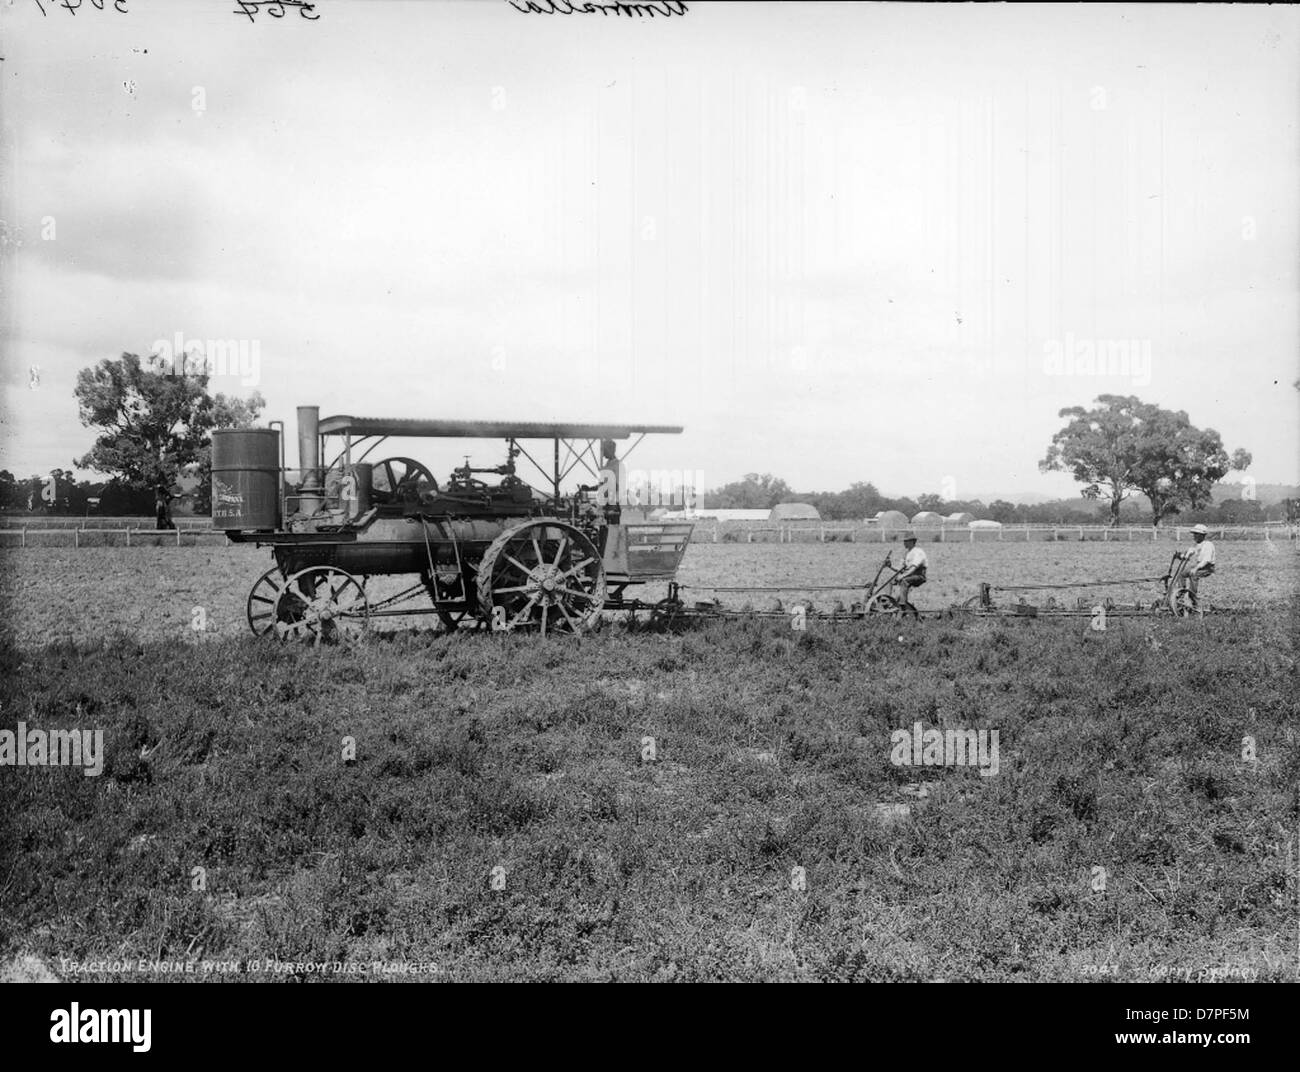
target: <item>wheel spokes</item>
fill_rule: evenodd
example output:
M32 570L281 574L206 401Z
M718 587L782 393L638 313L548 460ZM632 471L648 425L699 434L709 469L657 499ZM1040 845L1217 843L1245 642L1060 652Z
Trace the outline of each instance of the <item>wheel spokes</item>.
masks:
M262 636L270 631L276 620L276 606L284 584L284 577L278 566L269 570L260 577L250 591L246 607L246 617L251 630L255 636Z
M558 579L566 579L574 575L586 566L595 561L595 559L588 557L568 570L561 573Z
M356 639L363 635L368 626L369 608L364 587L355 577L334 567L310 567L290 577L277 597L274 613L276 632L283 638L310 639L315 647L327 639Z
M507 628L512 628L531 611L538 601L538 597L534 596L528 600L524 608L512 619L508 623Z
M569 613L563 601L560 601L558 605L572 632L579 633L579 626Z
M545 519L526 523L501 536L488 551L478 573L478 603L484 616L499 606L505 614L499 630L534 629L543 637L556 633L578 633L591 624L603 604L603 574L598 552L582 532L558 520Z

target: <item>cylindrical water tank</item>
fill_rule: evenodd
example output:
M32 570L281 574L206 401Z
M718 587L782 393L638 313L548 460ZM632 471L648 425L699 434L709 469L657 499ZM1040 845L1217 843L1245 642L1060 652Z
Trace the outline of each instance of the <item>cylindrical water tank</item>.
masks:
M280 431L272 429L225 429L212 432L211 454L212 495L211 500L213 527L228 530L273 530L279 528L280 488Z

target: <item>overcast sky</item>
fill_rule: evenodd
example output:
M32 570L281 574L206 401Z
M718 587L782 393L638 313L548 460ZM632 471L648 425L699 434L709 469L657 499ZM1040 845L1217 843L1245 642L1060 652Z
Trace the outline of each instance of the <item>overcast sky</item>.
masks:
M1036 471L1064 407L1119 392L1179 410L1253 452L1255 480L1300 482L1300 312L1296 278L1300 233L1300 18L1295 7L691 4L684 18L522 15L504 1L319 0L316 20L238 16L232 0L127 1L128 14L20 0L0 7L5 235L2 466L23 475L66 466L92 443L71 395L77 369L166 340L236 339L258 348L257 384L217 376L214 390L265 395L267 419L291 419L298 403L364 416L655 421L686 425L686 435L645 443L635 459L655 467L701 469L712 487L751 471L771 471L801 490L833 490L864 479L893 494L1071 493L1073 482ZM1050 361L1099 346L1129 358L1127 373L1100 375ZM443 454L425 450L441 479Z

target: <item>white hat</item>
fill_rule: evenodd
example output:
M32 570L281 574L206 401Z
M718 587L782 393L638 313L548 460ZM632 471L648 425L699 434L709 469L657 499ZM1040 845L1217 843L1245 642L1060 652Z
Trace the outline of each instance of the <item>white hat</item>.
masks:
M1192 527L1191 532L1194 534L1206 535L1208 531L1204 524L1197 524Z

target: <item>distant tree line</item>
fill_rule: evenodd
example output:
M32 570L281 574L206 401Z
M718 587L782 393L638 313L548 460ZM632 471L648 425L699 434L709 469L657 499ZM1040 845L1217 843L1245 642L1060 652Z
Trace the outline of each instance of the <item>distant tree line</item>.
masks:
M106 482L80 482L71 470L55 469L51 473L19 479L7 470L0 470L0 511L16 514L77 516L99 514L109 516L142 516L152 514L154 506L154 494L147 489L134 489L117 480Z
M933 511L943 515L964 512L1006 524L1097 524L1111 522L1110 503L1082 503L1077 500L1062 500L1037 504L1012 503L1004 500L946 500L935 494L897 497L883 496L871 482L855 482L846 490L835 492L796 492L782 479L771 474L748 474L738 480L705 492L702 498L705 509L769 509L781 502L811 503L826 520L861 520L875 516L879 511L898 510L910 518L920 511ZM1215 504L1182 511L1179 516L1181 522L1241 525L1288 519L1288 500L1265 505L1254 499L1234 498ZM1126 502L1118 513L1119 524L1152 524L1154 511Z
M1056 501L1030 505L1003 501L945 500L934 494L897 498L884 497L870 482L855 482L845 491L797 493L780 477L754 473L703 495L704 508L769 509L781 501L813 504L824 519L861 520L894 509L910 517L924 510L945 515L962 512L1006 524L1153 524L1176 516L1190 523L1246 524L1268 520L1294 520L1294 507L1289 500L1267 506L1247 496L1214 504L1213 489L1230 470L1244 470L1252 463L1251 453L1240 448L1228 454L1217 431L1193 426L1185 412L1165 410L1132 396L1100 395L1090 410L1077 405L1058 412L1070 421L1055 434L1039 467L1043 472L1068 471L1082 486L1081 501ZM1141 495L1145 508L1132 500Z
M90 450L72 464L111 477L107 482L81 483L72 470L56 469L52 473L20 479L7 471L0 471L0 509L8 513L69 515L148 516L154 514L156 494L161 491L181 500L196 516L209 513L211 488L210 469L211 432L216 429L253 426L265 403L257 391L248 399L208 394L209 375L201 371L178 374L127 352L117 359L107 359L79 372L74 392L82 424L99 432ZM193 491L183 495L186 480Z

